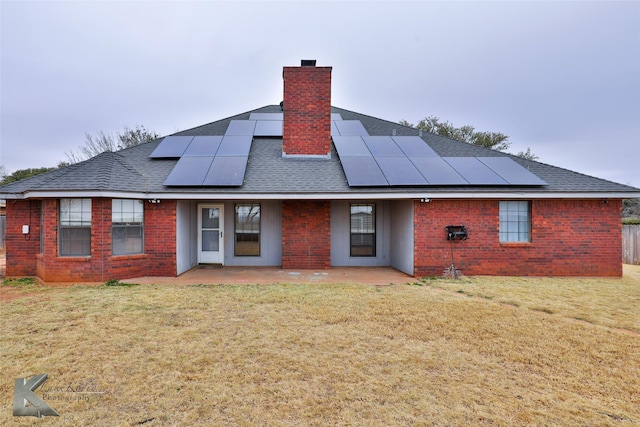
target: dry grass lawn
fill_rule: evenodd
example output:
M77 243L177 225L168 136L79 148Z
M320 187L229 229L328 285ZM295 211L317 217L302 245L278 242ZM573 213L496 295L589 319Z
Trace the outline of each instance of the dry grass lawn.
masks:
M413 285L366 286L350 285L169 285L45 288L24 283L0 286L4 296L0 308L0 425L126 426L303 425L634 425L640 423L640 267L625 267L624 279L467 278L422 280ZM61 417L12 417L13 379L47 372L49 379L37 392Z

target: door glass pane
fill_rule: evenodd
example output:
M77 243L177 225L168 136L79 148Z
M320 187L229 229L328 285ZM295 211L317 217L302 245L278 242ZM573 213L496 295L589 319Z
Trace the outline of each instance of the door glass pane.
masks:
M202 211L202 228L205 229L213 229L211 228L218 229L219 227L219 222L220 208L203 208Z
M235 204L235 256L260 256L260 204Z
M375 218L375 204L352 204L350 212L350 221L351 225L350 230L350 254L352 257L367 256L373 257L377 254L375 248L376 234L375 227L376 223Z
M215 231L203 230L202 233L202 251L219 251L219 233L216 229Z

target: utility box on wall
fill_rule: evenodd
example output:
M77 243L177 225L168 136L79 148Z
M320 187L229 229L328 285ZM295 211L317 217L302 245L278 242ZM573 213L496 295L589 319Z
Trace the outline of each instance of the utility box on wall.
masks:
M464 225L446 225L447 235L447 240L453 241L454 240L465 240L469 237L466 229Z

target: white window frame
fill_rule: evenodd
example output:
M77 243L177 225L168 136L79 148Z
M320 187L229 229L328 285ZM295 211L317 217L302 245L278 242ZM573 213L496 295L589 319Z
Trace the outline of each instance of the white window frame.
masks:
M112 255L117 256L141 254L144 253L144 203L142 200L130 199L112 199Z
M91 256L91 218L92 208L91 199L59 199L59 206L58 231L58 243L60 256L66 257Z
M500 201L499 207L500 237L500 243L531 243L531 205L530 201Z

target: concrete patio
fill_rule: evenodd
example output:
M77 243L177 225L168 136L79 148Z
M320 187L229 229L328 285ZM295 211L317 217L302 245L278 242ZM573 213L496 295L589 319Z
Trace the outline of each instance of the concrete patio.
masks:
M354 283L379 286L391 284L403 284L413 282L415 278L392 268L337 267L327 270L287 270L275 267L232 267L206 266L202 265L194 268L177 277L139 277L120 281L124 283L149 284L267 284L278 283ZM6 269L6 259L4 251L0 251L0 278L4 278ZM64 285L66 283L47 283L47 285L56 286Z
M374 268L356 267L338 267L325 270L287 270L275 267L240 267L198 266L177 277L143 277L120 280L124 283L149 284L260 284L287 283L354 283L378 286L392 284L403 284L413 282L415 278L392 268L378 267Z

